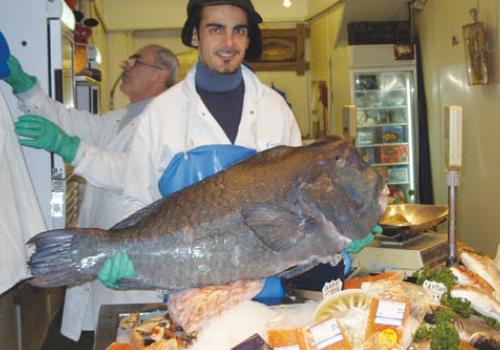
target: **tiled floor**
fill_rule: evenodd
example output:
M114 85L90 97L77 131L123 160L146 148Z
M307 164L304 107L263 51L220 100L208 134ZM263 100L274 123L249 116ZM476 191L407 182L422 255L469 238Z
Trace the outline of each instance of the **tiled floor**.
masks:
M94 332L83 332L81 337L79 341L75 342L61 335L60 331L62 315L62 311L60 311L55 318L51 325L41 350L93 350ZM104 349L95 349L98 350L106 350Z

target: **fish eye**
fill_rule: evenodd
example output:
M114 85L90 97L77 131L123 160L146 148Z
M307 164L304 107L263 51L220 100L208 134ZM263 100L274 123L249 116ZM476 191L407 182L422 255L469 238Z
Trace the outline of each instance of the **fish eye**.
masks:
M335 161L336 159L336 165L341 168L345 166L346 162L345 158L344 157L339 155L340 156L336 156Z

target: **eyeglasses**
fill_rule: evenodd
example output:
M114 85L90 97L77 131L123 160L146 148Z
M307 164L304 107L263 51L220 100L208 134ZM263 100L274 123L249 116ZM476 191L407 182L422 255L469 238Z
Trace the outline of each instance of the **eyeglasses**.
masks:
M140 55L135 54L135 55L130 56L129 58L125 60L125 64L129 69L132 68L138 64L141 64L152 68L161 69L165 69L167 68L159 65L147 63L148 62L143 61Z

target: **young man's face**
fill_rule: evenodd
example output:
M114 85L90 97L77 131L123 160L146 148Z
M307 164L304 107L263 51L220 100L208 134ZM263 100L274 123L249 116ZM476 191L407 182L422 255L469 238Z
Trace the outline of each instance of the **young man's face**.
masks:
M230 74L235 72L239 67L244 57L249 44L248 29L248 21L246 12L242 9L236 6L230 5L214 5L205 7L202 11L201 20L199 26L199 34L196 28L193 29L192 45L198 48L200 59L209 68L221 74Z

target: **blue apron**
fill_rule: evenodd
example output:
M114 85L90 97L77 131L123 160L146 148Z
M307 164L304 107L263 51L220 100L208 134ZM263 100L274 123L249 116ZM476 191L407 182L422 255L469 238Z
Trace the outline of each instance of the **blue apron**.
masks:
M256 150L241 146L226 144L215 144L213 145L205 145L194 148L186 152L177 153L172 159L159 180L158 185L160 193L164 197L200 181L227 168L236 163L256 153ZM268 304L277 304L281 302L285 294L284 289L284 282L281 278L275 277L267 277L262 291L253 299Z

